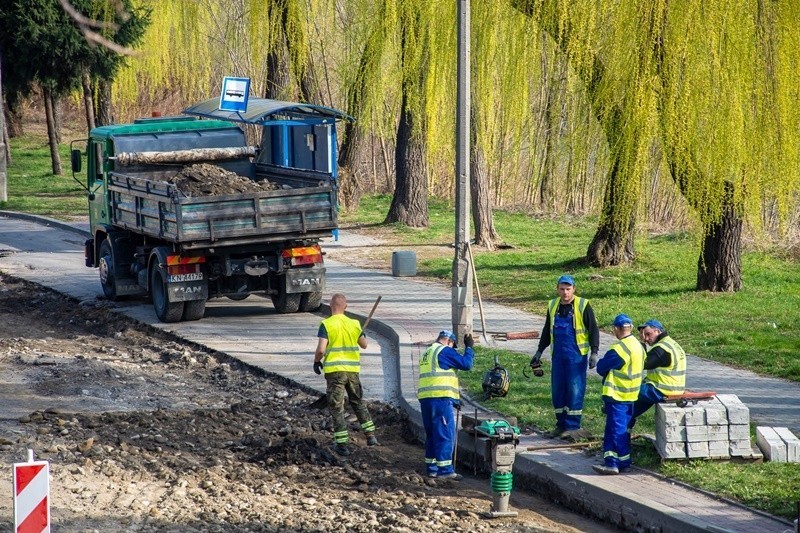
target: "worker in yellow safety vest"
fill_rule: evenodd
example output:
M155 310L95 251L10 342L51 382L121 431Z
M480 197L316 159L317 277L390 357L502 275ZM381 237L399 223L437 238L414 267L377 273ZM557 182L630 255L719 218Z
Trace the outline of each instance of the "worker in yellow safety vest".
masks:
M455 471L452 459L454 446L456 445L456 421L454 415L454 407L460 407L460 391L456 370L469 370L473 367L474 356L473 349L474 341L470 333L464 336L465 349L463 356L456 351L456 335L448 330L443 330L420 358L418 394L426 437L425 442L425 456L426 472L428 477L449 479L458 481L463 477Z
M331 316L322 321L318 330L318 343L315 353L313 369L316 374L324 373L327 384L327 403L334 422L334 451L343 456L350 456L348 427L345 415L345 395L367 437L367 446L380 445L374 433L376 429L369 412L362 399L363 392L359 377L360 367L360 348L367 348L368 342L360 323L344 314L347 304L346 298L341 292L333 295L330 302Z
M633 405L637 398L642 381L644 361L646 355L644 347L632 334L633 322L626 314L618 314L613 323L615 336L618 340L610 348L598 363L596 368L598 373L603 379L602 393L603 409L606 415L606 420L603 443L603 452L604 464L593 465L593 469L600 474L611 475L627 470L631 465L631 446L628 426L633 413Z

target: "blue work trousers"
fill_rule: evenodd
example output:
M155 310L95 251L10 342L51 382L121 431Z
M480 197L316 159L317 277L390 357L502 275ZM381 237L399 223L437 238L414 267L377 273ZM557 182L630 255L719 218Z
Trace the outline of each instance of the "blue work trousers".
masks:
M426 435L425 444L425 456L426 470L428 474L446 475L454 471L452 460L456 431L453 402L452 398L427 398L420 400L421 412Z
M629 429L635 425L636 419L657 403L663 402L666 396L651 383L643 383L640 388L639 395L633 406L633 412L631 420L629 424Z
M607 466L614 466L621 469L631 466L631 443L628 425L632 417L634 402L621 402L614 400L607 396L603 396L604 408L606 415L606 420L603 443L603 453L604 461Z
M553 331L551 387L552 402L555 410L557 428L563 430L575 430L581 427L582 412L586 387L586 377L588 365L588 358L580 353L575 337L575 331L572 317L563 317L556 316Z

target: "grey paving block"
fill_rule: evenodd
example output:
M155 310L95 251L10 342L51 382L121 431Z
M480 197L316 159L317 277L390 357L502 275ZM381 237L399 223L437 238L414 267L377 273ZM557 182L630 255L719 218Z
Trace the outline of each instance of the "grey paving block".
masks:
M736 425L728 425L729 440L741 440L750 439L750 425L734 424Z
M749 424L750 420L749 409L735 394L720 394L716 396L719 400L726 408L728 421L730 425L739 424Z
M687 438L687 428L680 426L656 426L656 441L661 440L665 442L686 442Z
M733 440L733 439L729 441L730 445L729 449L730 451L730 455L736 457L750 457L753 453L752 447L749 438L747 439Z
M667 442L665 441L656 439L656 448L659 454L662 459L682 459L687 457L686 448L686 444L683 442Z
M706 413L705 408L698 403L697 405L691 405L684 408L685 414L685 420L684 425L689 426L700 426L706 424Z
M715 459L726 459L730 458L730 444L728 440L722 440L718 441L708 441L709 453L709 457Z
M709 444L706 440L705 442L690 442L686 443L686 453L688 458L705 458L709 457Z
M729 439L729 426L725 425L707 425L708 433L708 442L718 442L723 441L726 443L726 447Z
M687 425L685 429L686 431L686 442L691 443L704 442L708 442L709 438L709 427L705 425L701 425L689 426Z
M785 444L787 455L787 462L800 462L800 441L788 428L782 427L774 427L773 429Z
M664 426L685 426L685 414L684 409L679 407L672 403L660 403L655 405L655 417L656 427L660 424Z
M707 425L717 425L728 424L727 411L725 407L717 397L702 403L705 409L705 417Z
M756 441L759 448L767 460L774 462L787 462L787 452L785 443L775 431L773 428L765 426L758 426L756 429Z

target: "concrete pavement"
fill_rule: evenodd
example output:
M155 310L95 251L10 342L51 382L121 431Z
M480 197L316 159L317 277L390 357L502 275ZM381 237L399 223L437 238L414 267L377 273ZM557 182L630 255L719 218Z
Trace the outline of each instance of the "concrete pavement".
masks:
M590 467L597 459L567 449L518 453L515 469L515 483L579 510L633 531L703 531L784 532L791 524L637 469L625 475L613 477L597 476ZM419 425L419 407L416 397L417 359L436 333L451 324L450 288L409 278L394 278L386 271L363 270L329 260L326 302L335 291L348 295L348 310L365 317L379 293L383 298L369 329L381 336L371 336L372 346L364 355L362 379L369 398L399 402ZM172 331L184 338L208 346L322 392L325 382L310 372L316 327L321 317L311 314L277 315L267 300L252 296L243 302L210 301L203 321L165 325L157 322L151 306L137 302L118 307L121 311L144 322ZM48 286L82 300L96 299L101 293L96 270L83 267L81 227L34 218L20 219L12 213L0 212L0 251L9 250L0 260L0 271ZM690 357L689 388L737 394L750 408L753 422L800 429L797 413L800 406L800 384L761 376ZM543 318L491 302L483 302L491 331L516 331L542 328ZM325 243L326 248L375 245L370 239L342 233L340 241ZM505 348L532 353L538 340L505 342ZM549 442L537 436L524 436L519 450ZM471 440L461 436L459 446L470 452ZM613 341L609 335L602 335L601 352ZM772 399L785 398L779 407Z

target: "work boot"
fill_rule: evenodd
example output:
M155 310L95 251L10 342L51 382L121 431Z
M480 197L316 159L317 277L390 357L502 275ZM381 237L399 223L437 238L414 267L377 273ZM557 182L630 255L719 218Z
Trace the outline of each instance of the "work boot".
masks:
M437 478L438 474L437 472L429 472L426 474L428 478Z
M619 475L619 469L615 466L610 466L603 464L596 464L592 466L593 470L598 473L604 475Z
M336 443L334 447L334 451L339 455L346 457L350 455L351 453L349 447L345 444Z
M366 442L368 446L379 446L380 444L376 437L376 436L371 434L367 436L367 438Z
M463 477L462 475L455 472L450 473L442 475L437 475L438 480L439 479L445 479L455 481L460 481L464 478Z
M551 438L559 438L566 430L562 428L556 427L555 429L545 434L546 437Z

